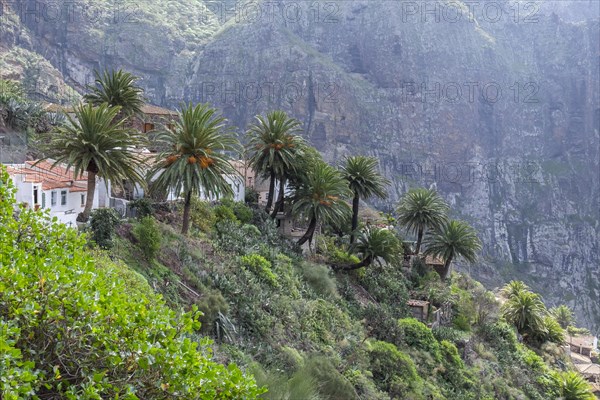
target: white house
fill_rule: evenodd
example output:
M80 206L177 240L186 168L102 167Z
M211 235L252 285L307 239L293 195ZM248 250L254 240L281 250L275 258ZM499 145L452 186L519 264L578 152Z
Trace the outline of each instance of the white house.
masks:
M34 166L35 161L28 161L22 164L5 165L16 189L16 202L27 207L49 209L51 217L57 217L59 221L70 226L75 226L77 215L84 210L87 193L87 173L75 178L73 171L67 171L63 165L52 166L52 161L43 161ZM96 186L93 208L107 207L109 200L109 190L103 180L99 180Z

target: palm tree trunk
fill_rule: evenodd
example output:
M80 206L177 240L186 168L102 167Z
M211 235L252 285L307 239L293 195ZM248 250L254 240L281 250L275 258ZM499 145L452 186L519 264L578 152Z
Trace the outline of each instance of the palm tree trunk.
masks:
M423 228L419 228L418 233L416 246L414 255L418 255L420 252L421 243L423 238Z
M284 212L284 208L285 192L284 194L286 179L281 177L280 181L280 185L278 199L276 203L273 211L271 215L271 218L275 218L279 212Z
M450 255L445 262L444 267L444 268L441 275L440 276L443 281L444 281L447 279L450 269L451 262L453 257Z
M87 171L87 191L86 202L85 207L83 213L83 221L81 222L86 222L89 218L93 205L94 198L96 185L96 173Z
M367 267L371 265L373 261L371 257L368 257L361 261L361 262L349 265L332 265L333 269L337 271L338 270L349 271L359 269L365 267Z
M187 235L188 231L189 231L190 219L191 202L192 192L190 189L186 195L186 196L183 215L182 234Z
M352 209L353 214L352 215L352 226L351 231L350 244L353 244L355 240L356 236L356 231L358 227L358 215L360 198L358 194L359 193L355 193L353 200Z
M310 239L312 239L312 237L316 228L317 222L316 218L314 217L313 217L310 222L307 230L303 236L298 240L297 245L301 246L305 243Z
M265 212L269 213L273 202L274 193L275 185L275 172L271 170L270 179L269 190L268 194L267 203L265 208Z

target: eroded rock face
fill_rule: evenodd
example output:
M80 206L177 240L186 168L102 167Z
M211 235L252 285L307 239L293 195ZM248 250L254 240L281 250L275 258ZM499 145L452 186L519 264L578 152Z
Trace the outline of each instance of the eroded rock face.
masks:
M4 49L18 46L43 55L71 86L80 89L92 79L94 68L123 67L141 76L151 102L176 108L182 101L213 102L241 131L255 114L281 107L304 122L307 138L334 163L346 154L361 153L379 156L383 170L393 180L390 202L378 206L389 207L411 185L436 185L457 211L457 215L478 227L485 245L481 264L470 268L475 277L492 286L511 279L523 279L553 304L564 303L575 308L580 323L596 330L600 327L600 222L600 167L599 36L598 8L596 2L514 2L505 0L475 3L416 1L350 1L246 3L173 1L165 5L152 0L118 9L117 3L95 0L100 17L94 19L87 14L59 23L23 19L0 29Z

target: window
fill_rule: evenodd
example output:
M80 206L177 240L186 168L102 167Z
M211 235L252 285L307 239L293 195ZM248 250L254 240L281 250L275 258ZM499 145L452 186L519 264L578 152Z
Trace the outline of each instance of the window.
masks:
M42 208L45 208L46 206L46 195L43 191L42 193Z
M39 204L39 194L38 187L34 187L33 190L33 204L35 205Z
M85 206L85 194L81 194L81 205L82 207Z
M151 131L155 129L155 125L151 123L145 123L144 126L144 133L150 132Z
M56 206L57 202L57 195L56 191L52 191L51 194L51 206Z
M64 206L67 204L67 192L68 191L64 190L62 191L61 192L61 205Z

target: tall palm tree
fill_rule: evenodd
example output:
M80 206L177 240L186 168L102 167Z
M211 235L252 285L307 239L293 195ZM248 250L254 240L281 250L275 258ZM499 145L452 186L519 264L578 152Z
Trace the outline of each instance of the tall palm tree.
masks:
M361 256L361 262L350 265L334 265L333 268L337 270L353 270L370 266L375 260L380 259L390 262L399 258L402 253L402 247L398 238L390 230L377 228L371 229L367 228L359 235L356 242L352 247L353 251Z
M89 93L84 95L84 101L92 104L98 106L103 103L107 103L111 106L120 106L122 115L129 116L140 113L141 109L144 104L143 93L143 89L136 85L139 78L124 70L110 71L105 70L102 75L97 71L95 71L95 86L88 86Z
M521 281L517 281L513 280L506 284L500 291L501 294L508 299L524 291L529 291L529 287L523 282Z
M298 244L301 245L307 241L312 239L318 222L327 223L332 221L336 222L348 215L350 210L343 198L349 194L348 186L339 171L324 162L319 162L306 172L305 180L295 190L294 198L293 213L296 215L302 215L309 219L309 225L305 234L299 239Z
M544 318L547 314L546 308L541 298L538 294L528 291L521 291L511 296L502 307L502 314L505 320L515 326L520 334L529 337L546 331L544 322Z
M157 155L155 167L149 172L149 179L155 179L152 189L162 192L173 191L177 194L184 193L185 198L182 229L182 234L187 234L189 227L192 195L204 193L210 196L232 195L232 190L225 177L239 174L230 162L230 156L226 153L239 152L240 145L233 132L225 126L226 119L218 115L216 109L212 108L207 104L199 104L195 106L190 105L179 112L179 119L174 125L172 129L162 132L157 136L157 140L165 145L168 150Z
M143 161L132 149L145 143L144 138L136 131L128 130L123 127L125 120L115 120L120 111L120 107L111 107L104 102L98 107L88 104L78 106L75 111L75 119L66 114L68 124L57 128L49 143L43 147L46 159L51 158L55 160L54 165L65 163L68 169L73 168L75 176L81 176L83 172L87 172L87 195L85 207L80 219L87 222L93 205L96 182L96 177L100 177L116 186L121 186L124 179L144 185L145 181L140 172Z
M559 305L559 306L551 309L550 311L562 328L565 329L569 326L573 324L574 318L572 309L565 305Z
M249 137L248 151L250 155L249 164L258 173L270 179L268 197L265 209L269 213L272 206L276 179L284 177L289 170L293 168L303 141L297 134L300 130L301 124L297 119L291 118L283 111L272 111L265 117L256 115L256 122L250 126L247 133Z
M341 169L344 177L348 182L348 184L353 194L352 213L352 226L351 243L354 243L357 227L358 229L358 220L359 204L361 199L367 199L375 196L383 199L387 197L386 186L390 185L390 181L383 177L378 170L378 159L374 157L358 156L353 156L346 159L344 164Z
M452 260L459 256L472 263L476 261L477 256L477 252L481 250L481 243L477 236L476 231L465 222L456 220L451 220L446 222L442 223L441 227L430 236L427 237L425 255L430 255L436 257L441 257L444 261L444 267L441 276L443 280L447 278L450 268Z
M419 188L409 190L402 198L399 203L397 210L399 223L405 225L408 230L418 235L414 254L419 254L422 241L425 229L438 229L447 219L446 215L449 208L445 201L432 189Z

